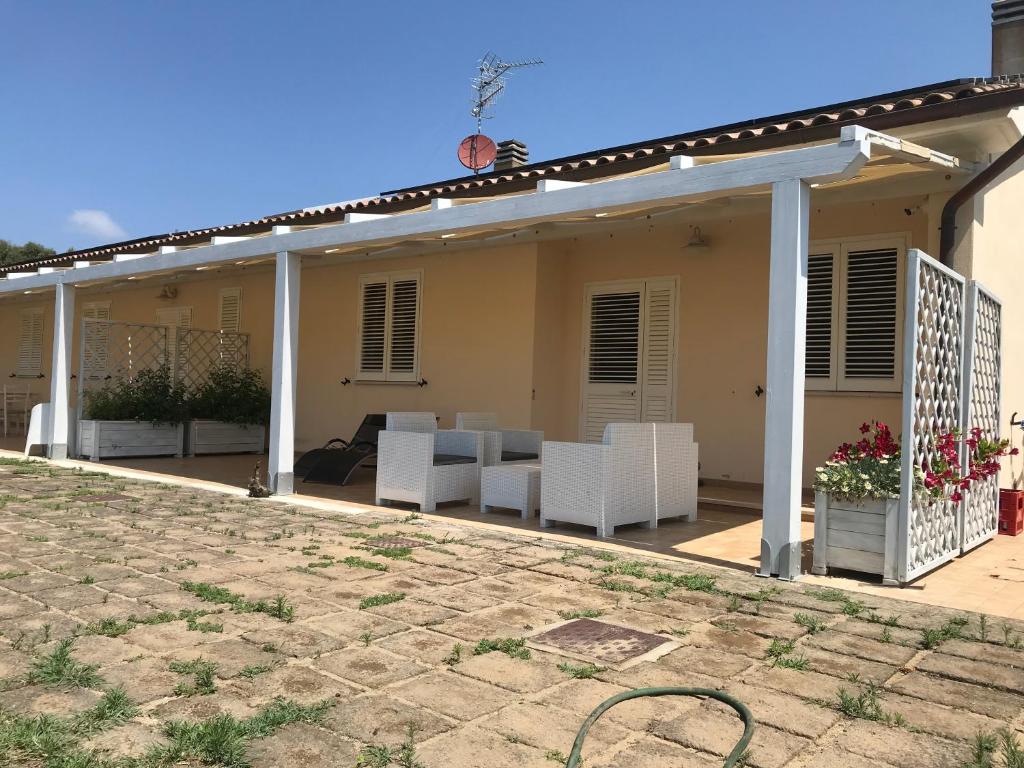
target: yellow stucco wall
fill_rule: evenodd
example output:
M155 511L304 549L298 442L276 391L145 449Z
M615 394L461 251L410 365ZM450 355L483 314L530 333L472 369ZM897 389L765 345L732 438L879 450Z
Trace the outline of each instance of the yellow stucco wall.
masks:
M1019 161L966 210L969 230L963 233L963 239L970 244L969 257L971 276L997 295L1003 302L1002 326L1003 330L1002 349L1003 356L1001 414L1001 428L1003 436L1010 436L1009 418L1015 410L1024 415L1024 358L1020 346L1020 333L1024 326L1024 161ZM1024 471L1021 456L1009 461L1004 461L1000 481L1004 487L1010 487L1014 477L1021 478ZM1014 427L1012 437L1015 446L1020 447L1022 436L1020 429ZM963 259L961 246L958 261Z

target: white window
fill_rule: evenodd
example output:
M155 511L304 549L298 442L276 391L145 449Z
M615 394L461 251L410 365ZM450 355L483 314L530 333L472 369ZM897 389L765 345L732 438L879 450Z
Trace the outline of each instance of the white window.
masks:
M43 308L24 309L21 313L21 322L18 353L15 375L20 378L38 378L42 373Z
M86 380L92 382L105 380L110 374L109 369L109 325L105 322L85 322L83 333L83 373ZM84 304L82 316L85 321L109 321L111 302L89 302Z
M422 273L415 271L367 275L360 276L359 285L358 344L357 355L357 379L369 381L396 381L413 382L419 379L419 315Z
M857 391L899 391L901 387L902 341L906 240L902 236L880 239L854 239L811 244L808 263L808 298L806 352L806 385L808 390Z
M220 331L235 333L240 332L240 318L241 288L223 288L219 294L219 318L218 327Z

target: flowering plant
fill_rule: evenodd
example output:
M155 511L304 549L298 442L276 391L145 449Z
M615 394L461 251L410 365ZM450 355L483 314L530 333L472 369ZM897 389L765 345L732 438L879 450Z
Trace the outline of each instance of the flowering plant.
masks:
M824 467L817 468L814 489L827 493L836 498L857 502L867 499L897 498L900 494L901 474L901 448L886 424L876 421L860 425L862 438L855 443L843 443L829 458ZM932 435L929 455L915 471L914 492L925 494L933 501L947 500L958 503L973 483L996 474L1000 469L1000 457L1018 454L1018 448L1009 448L1009 440L995 440L985 437L981 429L974 427L966 438L959 430ZM963 446L968 450L966 468L960 459Z
M817 467L814 489L827 493L832 497L857 502L867 499L898 498L900 491L900 448L887 425L881 422L863 423L860 429L862 438L855 443L843 443L830 456L824 467Z

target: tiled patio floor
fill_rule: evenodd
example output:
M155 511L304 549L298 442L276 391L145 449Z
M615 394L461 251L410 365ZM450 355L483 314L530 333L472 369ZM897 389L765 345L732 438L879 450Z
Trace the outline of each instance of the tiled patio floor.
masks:
M654 531L633 526L621 528L614 539L598 540L591 529L568 525L540 530L536 518L525 522L514 512L481 515L478 507L455 504L439 507L436 517L440 519L493 524L547 539L606 545L727 567L749 574L759 563L761 527L758 491L715 486L703 486L698 522L664 521ZM901 589L886 586L851 573L822 577L810 576L813 535L813 508L805 505L803 528L805 581L811 583L965 610L982 610L996 616L1024 619L1024 537L1000 537ZM101 465L189 478L239 488L244 487L256 460L257 456L215 456L186 459L127 459ZM370 509L374 501L373 472L365 471L353 485L343 487L300 483L295 501L338 509Z
M564 761L578 726L598 701L638 685L691 685L728 690L750 705L758 724L748 763L752 766L950 768L967 764L975 734L1024 725L1024 624L871 595L851 594L767 581L714 565L616 552L471 523L352 508L350 514L36 465L0 464L0 691L0 765L38 766L43 748L63 757L76 748L137 757L155 746L149 765L189 764L322 767L387 765L379 748L410 740L424 768L549 767ZM741 732L735 717L721 706L692 698L636 701L611 710L594 728L584 753L588 768L716 766ZM658 635L670 645L632 665L570 656L515 641L578 615ZM120 685L140 711L98 705L104 690ZM395 536L423 544L386 554L376 540ZM94 672L59 661L59 639L74 636L71 657ZM42 727L63 735L54 742L30 737ZM487 654L480 640L512 641ZM45 712L59 720L28 720Z

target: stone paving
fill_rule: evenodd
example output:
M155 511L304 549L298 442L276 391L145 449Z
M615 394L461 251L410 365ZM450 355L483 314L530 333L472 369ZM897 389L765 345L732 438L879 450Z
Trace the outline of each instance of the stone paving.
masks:
M428 521L406 512L341 515L48 466L0 461L0 766L125 766L192 765L549 768L565 761L580 723L597 704L617 692L644 686L680 685L723 689L747 703L758 722L746 764L763 768L1000 766L1007 748L978 734L1014 739L1024 728L1024 625L917 604L769 581L700 565L569 545L534 536ZM583 754L586 768L719 766L742 731L733 711L707 699L659 698L630 702L610 710L592 730ZM605 645L552 646L567 630L534 636L577 619ZM626 627L659 637L626 639L615 627Z

